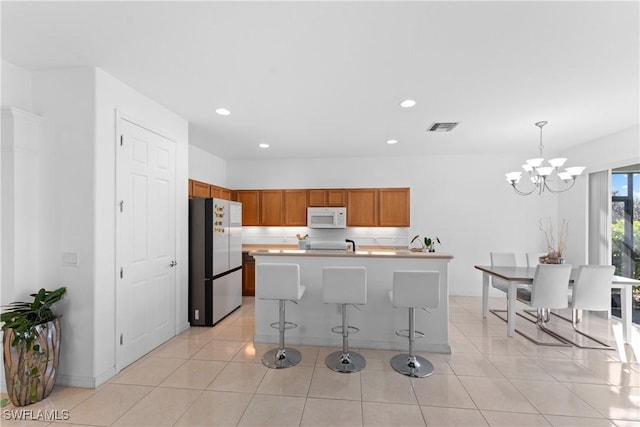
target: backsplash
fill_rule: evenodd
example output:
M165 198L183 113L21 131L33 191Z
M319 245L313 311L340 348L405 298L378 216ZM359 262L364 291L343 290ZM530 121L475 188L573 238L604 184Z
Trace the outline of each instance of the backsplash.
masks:
M315 241L343 241L347 239L354 240L359 246L386 246L405 247L409 246L408 228L382 227L348 227L344 229L313 229L305 227L272 227L244 226L242 236L243 244L251 244L298 245L296 234L304 235L308 234L311 245Z

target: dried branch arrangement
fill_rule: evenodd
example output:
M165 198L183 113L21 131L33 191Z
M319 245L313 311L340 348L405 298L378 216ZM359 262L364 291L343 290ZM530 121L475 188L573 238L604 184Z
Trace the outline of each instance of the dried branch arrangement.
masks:
M562 263L562 261L566 246L566 241L568 234L568 221L564 218L560 225L557 236L558 241L556 246L556 237L551 219L549 219L547 228L544 225L541 218L539 225L540 230L543 232L547 245L547 255L540 258L540 263L554 263L552 264Z

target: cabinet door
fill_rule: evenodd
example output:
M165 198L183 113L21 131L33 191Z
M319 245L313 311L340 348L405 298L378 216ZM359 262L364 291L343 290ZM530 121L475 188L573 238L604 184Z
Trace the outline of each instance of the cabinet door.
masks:
M242 296L255 296L255 262L254 258L246 253L243 253L242 276Z
M379 190L379 225L385 227L410 227L410 188L387 188Z
M335 207L346 207L346 190L340 190L332 189L330 190L326 190L326 206Z
M283 224L282 216L283 206L283 190L260 190L260 225L269 226L279 226Z
M284 226L306 226L307 220L306 207L307 209L307 190L284 190Z
M224 188L220 188L220 198L226 200L231 200L231 190Z
M347 192L347 226L376 226L378 215L377 209L378 205L377 189L349 189Z
M195 181L192 181L192 197L197 198L207 198L211 197L210 192L210 188L209 184L204 183L197 181L193 180Z
M326 196L327 192L326 190L318 189L308 190L308 206L313 207L320 207L327 206Z
M260 202L260 192L256 190L239 190L235 192L235 200L242 203L242 226L256 226L260 225Z
M228 189L222 187L214 186L216 185L211 185L210 187L210 191L211 197L217 198L225 200L231 200L231 191Z

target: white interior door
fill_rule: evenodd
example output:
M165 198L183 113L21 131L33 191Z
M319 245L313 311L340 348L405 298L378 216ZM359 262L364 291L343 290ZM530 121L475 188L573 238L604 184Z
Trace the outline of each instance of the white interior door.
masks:
M176 226L175 179L176 175L174 142L156 133L139 126L124 118L119 118L120 139L117 143L117 217L116 224L117 230L116 253L117 267L116 286L117 370L121 369L175 335L175 257Z

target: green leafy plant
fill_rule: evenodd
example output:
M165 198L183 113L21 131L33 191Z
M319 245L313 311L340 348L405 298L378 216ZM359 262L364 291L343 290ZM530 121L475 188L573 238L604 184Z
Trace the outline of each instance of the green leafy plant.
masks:
M426 237L423 239L424 243L418 239L420 239L420 235L415 235L417 236L414 236L410 243L410 244L414 243L414 241L418 240L421 245L422 250L428 250L429 252L433 252L435 251L434 247L435 243L441 244L440 239L437 237L433 238L429 237Z
M27 351L31 350L34 340L37 334L35 327L53 320L57 317L52 310L52 305L62 299L66 293L66 286L53 291L48 291L42 288L36 293L30 295L35 298L32 303L24 302L14 302L2 307L5 308L0 315L0 321L4 322L2 326L2 332L10 328L15 330L15 336L11 344L15 347L22 341L25 345Z
M21 406L41 400L53 389L57 368L59 348L59 324L58 317L52 310L52 305L62 299L66 293L66 288L62 287L51 292L41 288L37 293L31 294L34 302L14 302L4 306L0 318L3 323L4 338L10 342L10 346L5 345L4 349L5 359L5 368L8 392L12 402L17 406Z

